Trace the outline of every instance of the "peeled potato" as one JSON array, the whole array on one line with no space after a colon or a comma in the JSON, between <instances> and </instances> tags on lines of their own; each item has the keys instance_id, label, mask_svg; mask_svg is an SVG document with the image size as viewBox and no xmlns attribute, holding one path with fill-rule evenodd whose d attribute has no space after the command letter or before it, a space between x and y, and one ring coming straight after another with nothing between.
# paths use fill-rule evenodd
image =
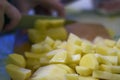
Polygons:
<instances>
[{"instance_id":1,"label":"peeled potato","mask_svg":"<svg viewBox=\"0 0 120 80\"><path fill-rule=\"evenodd\" d=\"M21 67L26 67L26 61L25 59L22 55L18 54L17 54L13 53L15 54L10 54L8 57L7 63L9 64L13 64L18 66Z\"/></svg>"},{"instance_id":2,"label":"peeled potato","mask_svg":"<svg viewBox=\"0 0 120 80\"><path fill-rule=\"evenodd\" d=\"M6 66L6 69L9 74L13 80L25 80L30 78L31 74L31 70L19 67L15 65L11 64L10 64Z\"/></svg>"},{"instance_id":3,"label":"peeled potato","mask_svg":"<svg viewBox=\"0 0 120 80\"><path fill-rule=\"evenodd\" d=\"M81 58L80 63L79 65L82 66L92 69L98 69L99 65L98 61L97 60L97 59L94 54L87 54L85 55Z\"/></svg>"}]
</instances>

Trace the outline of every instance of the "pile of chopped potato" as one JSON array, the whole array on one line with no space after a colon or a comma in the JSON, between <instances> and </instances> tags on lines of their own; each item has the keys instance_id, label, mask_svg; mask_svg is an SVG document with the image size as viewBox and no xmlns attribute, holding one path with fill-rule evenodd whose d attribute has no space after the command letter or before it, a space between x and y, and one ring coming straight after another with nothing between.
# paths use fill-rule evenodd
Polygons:
<instances>
[{"instance_id":1,"label":"pile of chopped potato","mask_svg":"<svg viewBox=\"0 0 120 80\"><path fill-rule=\"evenodd\" d=\"M34 28L28 30L28 34L29 38L32 43L37 43L43 41L46 37L47 36L48 36L55 40L58 39L62 40L66 40L67 38L67 32L65 28L64 29L65 20L63 19L56 19L50 20L46 19L40 20L42 19L39 19L35 21Z\"/></svg>"},{"instance_id":2,"label":"pile of chopped potato","mask_svg":"<svg viewBox=\"0 0 120 80\"><path fill-rule=\"evenodd\" d=\"M6 67L6 69L9 74L13 80L119 80L120 78L120 39L117 41L108 39L104 39L100 37L97 37L93 42L87 41L89 40L82 39L75 35L71 33L66 41L56 40L51 39L53 38L47 37L46 37L44 41L37 43L33 44L30 52L25 52L24 55L26 56L24 56L17 54L10 54L8 58L8 63Z\"/></svg>"}]
</instances>

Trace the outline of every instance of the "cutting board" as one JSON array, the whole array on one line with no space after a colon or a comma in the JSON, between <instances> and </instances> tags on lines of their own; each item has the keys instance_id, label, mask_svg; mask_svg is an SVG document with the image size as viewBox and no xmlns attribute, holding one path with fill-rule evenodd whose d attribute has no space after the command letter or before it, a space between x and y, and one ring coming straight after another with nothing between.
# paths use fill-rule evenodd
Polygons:
<instances>
[{"instance_id":1,"label":"cutting board","mask_svg":"<svg viewBox=\"0 0 120 80\"><path fill-rule=\"evenodd\" d=\"M104 26L100 24L90 23L74 23L66 26L66 30L70 33L74 33L75 34L81 38L83 38L87 39L91 41L94 40L95 37L100 36L104 38L109 38L110 39L111 38L107 30Z\"/></svg>"}]
</instances>

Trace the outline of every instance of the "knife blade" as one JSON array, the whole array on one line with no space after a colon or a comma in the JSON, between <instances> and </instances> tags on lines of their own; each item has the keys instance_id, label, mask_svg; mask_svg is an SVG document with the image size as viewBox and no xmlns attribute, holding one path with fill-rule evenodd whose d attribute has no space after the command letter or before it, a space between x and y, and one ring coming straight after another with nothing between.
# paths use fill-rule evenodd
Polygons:
<instances>
[{"instance_id":1,"label":"knife blade","mask_svg":"<svg viewBox=\"0 0 120 80\"><path fill-rule=\"evenodd\" d=\"M17 27L14 29L25 29L23 28L27 29L35 27L34 26L35 21L39 19L65 19L63 18L58 17L46 16L35 15L33 16L23 16ZM65 22L65 24L69 24L75 22L74 20L66 19Z\"/></svg>"},{"instance_id":2,"label":"knife blade","mask_svg":"<svg viewBox=\"0 0 120 80\"><path fill-rule=\"evenodd\" d=\"M65 19L63 18L57 17L47 16L33 15L34 16L25 15L24 17L23 15L19 23L12 31L6 32L0 32L0 36L5 36L3 35L9 34L17 30L22 29L29 29L34 27L34 24L36 20L41 19ZM76 22L76 21L68 19L65 20L65 25L68 24Z\"/></svg>"}]
</instances>

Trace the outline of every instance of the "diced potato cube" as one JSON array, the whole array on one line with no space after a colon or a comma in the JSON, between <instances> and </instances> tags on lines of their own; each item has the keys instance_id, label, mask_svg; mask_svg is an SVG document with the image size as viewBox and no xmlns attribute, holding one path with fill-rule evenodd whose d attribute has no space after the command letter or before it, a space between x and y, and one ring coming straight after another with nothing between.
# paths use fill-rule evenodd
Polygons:
<instances>
[{"instance_id":1,"label":"diced potato cube","mask_svg":"<svg viewBox=\"0 0 120 80\"><path fill-rule=\"evenodd\" d=\"M120 78L120 74L112 74L111 79L109 80L119 80Z\"/></svg>"},{"instance_id":2,"label":"diced potato cube","mask_svg":"<svg viewBox=\"0 0 120 80\"><path fill-rule=\"evenodd\" d=\"M118 57L118 65L120 65L120 53L119 51L117 55Z\"/></svg>"},{"instance_id":3,"label":"diced potato cube","mask_svg":"<svg viewBox=\"0 0 120 80\"><path fill-rule=\"evenodd\" d=\"M108 55L108 47L101 45L103 46L99 45L95 45L95 52L103 55Z\"/></svg>"},{"instance_id":4,"label":"diced potato cube","mask_svg":"<svg viewBox=\"0 0 120 80\"><path fill-rule=\"evenodd\" d=\"M110 80L112 76L112 73L104 71L94 70L96 71L93 71L92 77L100 79L105 79Z\"/></svg>"},{"instance_id":5,"label":"diced potato cube","mask_svg":"<svg viewBox=\"0 0 120 80\"><path fill-rule=\"evenodd\" d=\"M81 45L82 41L79 37L72 33L70 33L68 37L68 41L67 39L68 44L72 44Z\"/></svg>"},{"instance_id":6,"label":"diced potato cube","mask_svg":"<svg viewBox=\"0 0 120 80\"><path fill-rule=\"evenodd\" d=\"M106 39L104 41L107 46L110 47L114 47L116 43L114 40Z\"/></svg>"},{"instance_id":7,"label":"diced potato cube","mask_svg":"<svg viewBox=\"0 0 120 80\"><path fill-rule=\"evenodd\" d=\"M106 65L102 65L101 64L100 69L106 71L113 73L119 74L120 72L120 66L114 66L110 65L112 66Z\"/></svg>"},{"instance_id":8,"label":"diced potato cube","mask_svg":"<svg viewBox=\"0 0 120 80\"><path fill-rule=\"evenodd\" d=\"M25 52L25 56L26 58L35 59L41 59L39 58L43 55L41 54L37 54L29 52Z\"/></svg>"},{"instance_id":9,"label":"diced potato cube","mask_svg":"<svg viewBox=\"0 0 120 80\"><path fill-rule=\"evenodd\" d=\"M112 65L118 65L118 56L103 56L104 58L108 60L108 61L112 63Z\"/></svg>"},{"instance_id":10,"label":"diced potato cube","mask_svg":"<svg viewBox=\"0 0 120 80\"><path fill-rule=\"evenodd\" d=\"M80 46L73 44L68 45L67 43L66 48L67 50L70 55L77 54L82 54L82 51Z\"/></svg>"},{"instance_id":11,"label":"diced potato cube","mask_svg":"<svg viewBox=\"0 0 120 80\"><path fill-rule=\"evenodd\" d=\"M37 43L37 44L32 45L31 51L34 53L38 53L39 54L48 52L52 50L52 47L50 45L46 44Z\"/></svg>"},{"instance_id":12,"label":"diced potato cube","mask_svg":"<svg viewBox=\"0 0 120 80\"><path fill-rule=\"evenodd\" d=\"M55 55L54 56L50 61L50 63L67 63L68 61L68 54L66 50L60 50L63 52L60 52Z\"/></svg>"},{"instance_id":13,"label":"diced potato cube","mask_svg":"<svg viewBox=\"0 0 120 80\"><path fill-rule=\"evenodd\" d=\"M95 38L93 42L94 44L98 45L105 46L104 39L103 38L98 36L98 37Z\"/></svg>"},{"instance_id":14,"label":"diced potato cube","mask_svg":"<svg viewBox=\"0 0 120 80\"><path fill-rule=\"evenodd\" d=\"M22 55L14 53L15 54L10 54L8 57L7 63L9 64L13 64L18 66L21 67L26 67L26 61L24 57Z\"/></svg>"},{"instance_id":15,"label":"diced potato cube","mask_svg":"<svg viewBox=\"0 0 120 80\"><path fill-rule=\"evenodd\" d=\"M102 64L112 65L112 64L108 59L101 55L97 54L95 54L96 57L99 63Z\"/></svg>"},{"instance_id":16,"label":"diced potato cube","mask_svg":"<svg viewBox=\"0 0 120 80\"><path fill-rule=\"evenodd\" d=\"M51 59L54 55L59 54L66 51L64 50L66 49L55 49L57 50L53 50L47 53L46 56Z\"/></svg>"},{"instance_id":17,"label":"diced potato cube","mask_svg":"<svg viewBox=\"0 0 120 80\"><path fill-rule=\"evenodd\" d=\"M57 49L58 46L62 44L62 41L60 40L56 40L53 46L53 49Z\"/></svg>"},{"instance_id":18,"label":"diced potato cube","mask_svg":"<svg viewBox=\"0 0 120 80\"><path fill-rule=\"evenodd\" d=\"M66 79L64 80L79 80L79 78L77 74L67 74L65 75Z\"/></svg>"},{"instance_id":19,"label":"diced potato cube","mask_svg":"<svg viewBox=\"0 0 120 80\"><path fill-rule=\"evenodd\" d=\"M6 69L9 74L13 80L26 80L30 78L31 74L31 70L23 68L17 66L12 64L8 64L6 67Z\"/></svg>"},{"instance_id":20,"label":"diced potato cube","mask_svg":"<svg viewBox=\"0 0 120 80\"><path fill-rule=\"evenodd\" d=\"M60 80L64 80L65 78L65 74L69 73L64 69L63 68L56 65L47 65L49 66L40 67L32 76L30 80L57 80L55 79ZM63 64L63 66L64 66L64 65Z\"/></svg>"},{"instance_id":21,"label":"diced potato cube","mask_svg":"<svg viewBox=\"0 0 120 80\"><path fill-rule=\"evenodd\" d=\"M119 38L116 44L116 47L120 49L120 38Z\"/></svg>"},{"instance_id":22,"label":"diced potato cube","mask_svg":"<svg viewBox=\"0 0 120 80\"><path fill-rule=\"evenodd\" d=\"M82 53L81 49L80 45L81 47L82 41L79 37L74 34L70 33L68 37L67 44L66 43L66 48L69 54L81 54Z\"/></svg>"},{"instance_id":23,"label":"diced potato cube","mask_svg":"<svg viewBox=\"0 0 120 80\"><path fill-rule=\"evenodd\" d=\"M60 27L64 26L65 22L65 20L63 19L54 19L52 20L50 19L48 24L50 25L46 28L48 29L53 28ZM51 28L51 26L52 26L52 27Z\"/></svg>"},{"instance_id":24,"label":"diced potato cube","mask_svg":"<svg viewBox=\"0 0 120 80\"><path fill-rule=\"evenodd\" d=\"M93 46L91 43L87 42L83 42L81 45L81 49L83 53L94 53Z\"/></svg>"},{"instance_id":25,"label":"diced potato cube","mask_svg":"<svg viewBox=\"0 0 120 80\"><path fill-rule=\"evenodd\" d=\"M26 68L31 69L33 71L37 70L41 65L40 63L40 59L34 59L28 58L26 61L27 65Z\"/></svg>"},{"instance_id":26,"label":"diced potato cube","mask_svg":"<svg viewBox=\"0 0 120 80\"><path fill-rule=\"evenodd\" d=\"M59 49L66 49L67 42L65 41L64 41L59 45L56 47Z\"/></svg>"},{"instance_id":27,"label":"diced potato cube","mask_svg":"<svg viewBox=\"0 0 120 80\"><path fill-rule=\"evenodd\" d=\"M69 63L68 66L75 70L76 66L78 66L78 64L74 63Z\"/></svg>"},{"instance_id":28,"label":"diced potato cube","mask_svg":"<svg viewBox=\"0 0 120 80\"><path fill-rule=\"evenodd\" d=\"M44 43L50 45L52 48L54 44L54 40L52 38L48 37L46 37L44 41Z\"/></svg>"},{"instance_id":29,"label":"diced potato cube","mask_svg":"<svg viewBox=\"0 0 120 80\"><path fill-rule=\"evenodd\" d=\"M117 51L115 49L107 47L107 46L96 45L95 48L95 52L103 55L107 55L116 56L117 55Z\"/></svg>"},{"instance_id":30,"label":"diced potato cube","mask_svg":"<svg viewBox=\"0 0 120 80\"><path fill-rule=\"evenodd\" d=\"M40 63L42 66L50 64L49 63L50 59L45 56L44 56L40 58Z\"/></svg>"},{"instance_id":31,"label":"diced potato cube","mask_svg":"<svg viewBox=\"0 0 120 80\"><path fill-rule=\"evenodd\" d=\"M81 66L76 66L76 72L82 76L90 76L92 74L92 70L89 68Z\"/></svg>"},{"instance_id":32,"label":"diced potato cube","mask_svg":"<svg viewBox=\"0 0 120 80\"><path fill-rule=\"evenodd\" d=\"M48 32L46 32L47 36L48 36L55 40L66 40L67 38L67 32L64 27L60 27L56 28L52 28L46 31Z\"/></svg>"},{"instance_id":33,"label":"diced potato cube","mask_svg":"<svg viewBox=\"0 0 120 80\"><path fill-rule=\"evenodd\" d=\"M43 20L37 19L39 20L36 20L34 25L35 29L39 31L44 32L47 30L47 26L49 26L48 22L50 21L46 20Z\"/></svg>"},{"instance_id":34,"label":"diced potato cube","mask_svg":"<svg viewBox=\"0 0 120 80\"><path fill-rule=\"evenodd\" d=\"M80 76L79 75L79 80L100 80L98 79L97 79L93 77L89 76L90 77Z\"/></svg>"},{"instance_id":35,"label":"diced potato cube","mask_svg":"<svg viewBox=\"0 0 120 80\"><path fill-rule=\"evenodd\" d=\"M72 58L72 63L74 63L79 64L81 57L81 55L79 54L75 54L71 56Z\"/></svg>"},{"instance_id":36,"label":"diced potato cube","mask_svg":"<svg viewBox=\"0 0 120 80\"><path fill-rule=\"evenodd\" d=\"M99 64L95 55L93 54L87 54L83 56L80 61L79 65L85 67L89 68L95 70L93 69L98 69L99 65Z\"/></svg>"},{"instance_id":37,"label":"diced potato cube","mask_svg":"<svg viewBox=\"0 0 120 80\"><path fill-rule=\"evenodd\" d=\"M34 29L29 29L28 31L28 35L31 42L34 43L38 43L44 40L46 36L46 33L42 34L44 33L41 33L38 31Z\"/></svg>"},{"instance_id":38,"label":"diced potato cube","mask_svg":"<svg viewBox=\"0 0 120 80\"><path fill-rule=\"evenodd\" d=\"M57 64L55 65L67 71L67 73L71 74L76 72L73 70L75 69L73 69L68 66L64 64Z\"/></svg>"}]
</instances>

